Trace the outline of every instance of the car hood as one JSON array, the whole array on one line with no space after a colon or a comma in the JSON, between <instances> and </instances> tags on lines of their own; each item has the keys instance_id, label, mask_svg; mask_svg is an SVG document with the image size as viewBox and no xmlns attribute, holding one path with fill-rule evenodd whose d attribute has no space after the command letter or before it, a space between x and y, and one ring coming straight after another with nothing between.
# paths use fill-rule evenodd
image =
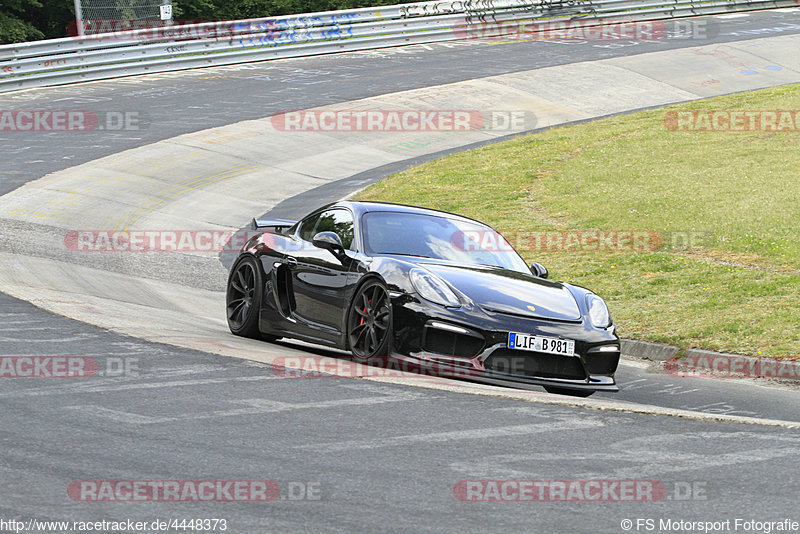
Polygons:
<instances>
[{"instance_id":1,"label":"car hood","mask_svg":"<svg viewBox=\"0 0 800 534\"><path fill-rule=\"evenodd\" d=\"M498 312L528 317L567 321L581 321L581 313L577 303L570 290L561 283L547 280L509 270L489 267L472 267L437 264L425 264L423 267L435 273L471 299L476 305L489 312Z\"/></svg>"}]
</instances>

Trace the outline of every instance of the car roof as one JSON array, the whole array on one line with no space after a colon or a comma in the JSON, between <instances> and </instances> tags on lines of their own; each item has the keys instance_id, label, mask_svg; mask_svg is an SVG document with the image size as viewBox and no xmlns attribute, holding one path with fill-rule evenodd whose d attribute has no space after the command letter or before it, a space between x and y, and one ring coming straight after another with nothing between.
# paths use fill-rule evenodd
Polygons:
<instances>
[{"instance_id":1,"label":"car roof","mask_svg":"<svg viewBox=\"0 0 800 534\"><path fill-rule=\"evenodd\" d=\"M445 211L403 204L383 202L367 201L341 201L325 207L327 208L339 206L348 207L355 213L359 215L370 212L388 212L405 213L434 216L451 218L476 223L483 226L490 226L485 223L471 218Z\"/></svg>"}]
</instances>

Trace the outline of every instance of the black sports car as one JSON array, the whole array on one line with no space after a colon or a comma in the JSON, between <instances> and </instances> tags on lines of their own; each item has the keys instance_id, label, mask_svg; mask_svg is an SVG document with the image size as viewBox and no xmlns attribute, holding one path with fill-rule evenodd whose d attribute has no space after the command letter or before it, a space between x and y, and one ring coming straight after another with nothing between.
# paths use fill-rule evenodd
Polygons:
<instances>
[{"instance_id":1,"label":"black sports car","mask_svg":"<svg viewBox=\"0 0 800 534\"><path fill-rule=\"evenodd\" d=\"M483 223L451 213L402 205L367 202L340 202L322 207L299 221L253 220L254 234L247 242L230 270L226 296L228 328L236 335L274 340L284 336L349 350L359 361L388 357L396 361L436 367L438 373L502 385L542 385L548 392L584 396L596 391L618 391L614 378L620 355L619 337L604 301L588 289L547 279L547 270L537 262L529 266L499 233Z\"/></svg>"}]
</instances>

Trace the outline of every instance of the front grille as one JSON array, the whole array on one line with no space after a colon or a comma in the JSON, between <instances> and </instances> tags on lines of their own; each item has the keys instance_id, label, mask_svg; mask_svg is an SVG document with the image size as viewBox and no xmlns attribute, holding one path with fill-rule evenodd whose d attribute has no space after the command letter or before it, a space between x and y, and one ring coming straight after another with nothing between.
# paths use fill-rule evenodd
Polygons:
<instances>
[{"instance_id":1,"label":"front grille","mask_svg":"<svg viewBox=\"0 0 800 534\"><path fill-rule=\"evenodd\" d=\"M480 352L484 344L482 339L477 337L443 330L436 328L426 327L423 346L424 351L446 355L460 357L474 357Z\"/></svg>"},{"instance_id":2,"label":"front grille","mask_svg":"<svg viewBox=\"0 0 800 534\"><path fill-rule=\"evenodd\" d=\"M578 357L570 357L502 348L493 352L484 362L485 368L494 371L526 376L536 376L546 378L557 378L581 380L586 379L586 374Z\"/></svg>"}]
</instances>

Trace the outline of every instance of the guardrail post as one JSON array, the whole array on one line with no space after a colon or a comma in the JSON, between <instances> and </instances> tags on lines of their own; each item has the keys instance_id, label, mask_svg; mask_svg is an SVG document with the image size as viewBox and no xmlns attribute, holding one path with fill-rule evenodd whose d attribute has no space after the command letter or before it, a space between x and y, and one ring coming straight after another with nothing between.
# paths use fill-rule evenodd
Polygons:
<instances>
[{"instance_id":1,"label":"guardrail post","mask_svg":"<svg viewBox=\"0 0 800 534\"><path fill-rule=\"evenodd\" d=\"M74 0L75 17L78 35L79 37L83 37L85 34L83 24L83 18L82 11L81 0Z\"/></svg>"}]
</instances>

